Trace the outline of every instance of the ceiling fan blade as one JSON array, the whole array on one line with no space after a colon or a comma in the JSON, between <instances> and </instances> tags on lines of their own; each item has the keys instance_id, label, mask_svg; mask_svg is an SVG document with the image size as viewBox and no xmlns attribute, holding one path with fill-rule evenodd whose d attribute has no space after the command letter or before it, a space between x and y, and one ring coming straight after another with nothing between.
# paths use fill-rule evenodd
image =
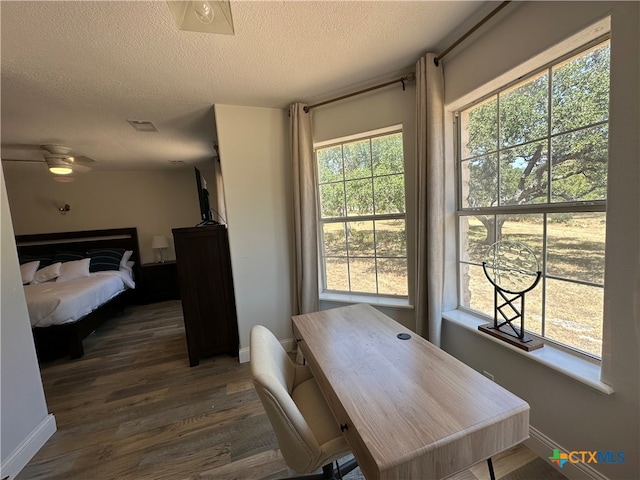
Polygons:
<instances>
[{"instance_id":1,"label":"ceiling fan blade","mask_svg":"<svg viewBox=\"0 0 640 480\"><path fill-rule=\"evenodd\" d=\"M20 162L39 163L44 163L45 161L46 160L40 159L41 160L35 159L18 159L6 158L2 158L2 161L9 162Z\"/></svg>"},{"instance_id":2,"label":"ceiling fan blade","mask_svg":"<svg viewBox=\"0 0 640 480\"><path fill-rule=\"evenodd\" d=\"M1 159L4 161L13 162L46 163L51 168L52 166L69 167L75 172L86 172L92 169L90 165L97 162L92 158L81 155L76 156L72 153L72 149L63 145L57 144L30 145L28 144L2 144L2 149L7 151L8 155L22 156L27 152L20 154L19 150L28 151L36 150L44 152L44 159L39 159L27 158L23 159L17 158L13 158Z\"/></svg>"},{"instance_id":3,"label":"ceiling fan blade","mask_svg":"<svg viewBox=\"0 0 640 480\"><path fill-rule=\"evenodd\" d=\"M8 144L2 143L4 144L1 144L0 148L4 149L19 150L42 150L42 149L41 145L28 144L12 143L6 143Z\"/></svg>"},{"instance_id":4,"label":"ceiling fan blade","mask_svg":"<svg viewBox=\"0 0 640 480\"><path fill-rule=\"evenodd\" d=\"M83 156L74 156L74 160L76 164L80 163L81 164L87 164L96 162L97 161L89 157Z\"/></svg>"},{"instance_id":5,"label":"ceiling fan blade","mask_svg":"<svg viewBox=\"0 0 640 480\"><path fill-rule=\"evenodd\" d=\"M87 172L92 170L92 168L86 165L82 164L74 163L72 166L73 171L76 172Z\"/></svg>"}]
</instances>

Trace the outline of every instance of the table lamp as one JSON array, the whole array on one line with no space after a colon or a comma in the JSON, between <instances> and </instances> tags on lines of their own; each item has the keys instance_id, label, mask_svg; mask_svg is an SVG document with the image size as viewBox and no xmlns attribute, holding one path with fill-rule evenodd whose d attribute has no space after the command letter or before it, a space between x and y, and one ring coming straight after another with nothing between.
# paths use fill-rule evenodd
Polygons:
<instances>
[{"instance_id":1,"label":"table lamp","mask_svg":"<svg viewBox=\"0 0 640 480\"><path fill-rule=\"evenodd\" d=\"M160 235L155 235L157 236L153 236L151 247L153 249L156 251L156 263L164 263L164 259L163 250L169 247L168 239L164 236Z\"/></svg>"}]
</instances>

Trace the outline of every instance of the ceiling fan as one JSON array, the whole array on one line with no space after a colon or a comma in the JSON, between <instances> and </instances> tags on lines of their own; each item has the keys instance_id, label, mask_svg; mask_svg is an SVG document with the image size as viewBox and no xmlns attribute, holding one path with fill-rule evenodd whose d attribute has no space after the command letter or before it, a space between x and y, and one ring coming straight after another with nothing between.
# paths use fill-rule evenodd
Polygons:
<instances>
[{"instance_id":1,"label":"ceiling fan","mask_svg":"<svg viewBox=\"0 0 640 480\"><path fill-rule=\"evenodd\" d=\"M48 144L48 145L35 146L19 145L13 146L7 145L6 147L11 149L28 148L45 151L43 159L12 159L2 158L2 161L19 162L46 163L50 172L57 176L60 175L68 175L74 172L81 172L91 170L90 164L96 161L86 156L81 156L73 155L70 147L59 145Z\"/></svg>"}]
</instances>

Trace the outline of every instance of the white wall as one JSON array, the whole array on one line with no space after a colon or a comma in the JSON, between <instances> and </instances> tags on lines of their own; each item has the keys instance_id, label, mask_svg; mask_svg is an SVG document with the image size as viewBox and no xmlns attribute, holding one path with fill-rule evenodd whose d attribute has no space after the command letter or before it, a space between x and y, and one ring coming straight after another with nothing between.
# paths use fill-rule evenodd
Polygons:
<instances>
[{"instance_id":1,"label":"white wall","mask_svg":"<svg viewBox=\"0 0 640 480\"><path fill-rule=\"evenodd\" d=\"M639 305L640 279L640 200L639 121L640 4L636 2L528 2L505 8L507 15L483 34L475 37L454 57L444 60L446 101L450 105L468 100L469 94L484 85L611 13L611 84L609 184L607 218L606 302L604 335L609 347L605 353L610 367L606 373L606 380L616 391L611 395L604 395L490 341L476 332L466 330L455 323L446 321L443 326L442 347L477 370L493 372L496 381L526 400L531 405L531 425L566 450L625 451L625 463L589 464L608 478L630 479L638 477L640 444Z\"/></svg>"},{"instance_id":2,"label":"white wall","mask_svg":"<svg viewBox=\"0 0 640 480\"><path fill-rule=\"evenodd\" d=\"M42 164L4 163L6 184L15 234L29 234L129 227L137 227L142 263L155 262L155 253L150 247L153 235L164 235L168 238L170 246L165 252L165 259L175 259L171 228L195 226L200 220L198 199L194 172L192 167L179 167L175 169L147 171L93 171L78 175L73 183L60 183L55 181ZM71 206L71 211L63 216L57 209L66 203Z\"/></svg>"},{"instance_id":3,"label":"white wall","mask_svg":"<svg viewBox=\"0 0 640 480\"><path fill-rule=\"evenodd\" d=\"M0 467L0 478L13 477L18 473L56 430L54 417L48 413L41 378L34 347L18 262L13 230L5 186L4 175L0 166L1 200L0 219L1 223L0 252L1 274L0 283L1 300L0 315L0 361L1 365L0 404Z\"/></svg>"},{"instance_id":4,"label":"white wall","mask_svg":"<svg viewBox=\"0 0 640 480\"><path fill-rule=\"evenodd\" d=\"M215 105L215 112L226 198L228 227L241 348L241 360L246 360L245 356L249 345L249 333L252 326L258 324L266 325L280 340L291 339L292 289L292 203L290 153L287 111L277 109Z\"/></svg>"},{"instance_id":5,"label":"white wall","mask_svg":"<svg viewBox=\"0 0 640 480\"><path fill-rule=\"evenodd\" d=\"M399 83L385 88L313 109L312 112L313 138L314 142L321 142L399 124L403 125L403 142L405 161L405 173L407 221L407 241L409 272L410 301L413 295L415 255L415 182L416 174L415 151L416 119L415 94L415 83L407 83L405 91ZM409 328L415 330L415 311L411 308L379 307L383 312ZM320 309L334 308L345 305L334 301L320 301Z\"/></svg>"}]
</instances>

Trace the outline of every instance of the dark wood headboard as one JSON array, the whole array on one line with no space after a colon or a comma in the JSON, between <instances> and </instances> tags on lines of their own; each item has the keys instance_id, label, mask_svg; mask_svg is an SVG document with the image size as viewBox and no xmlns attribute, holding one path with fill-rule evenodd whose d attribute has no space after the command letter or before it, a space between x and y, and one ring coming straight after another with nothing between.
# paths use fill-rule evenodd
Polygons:
<instances>
[{"instance_id":1,"label":"dark wood headboard","mask_svg":"<svg viewBox=\"0 0 640 480\"><path fill-rule=\"evenodd\" d=\"M137 231L136 227L125 228L81 231L22 235L16 236L18 255L51 255L60 250L78 252L85 252L91 249L100 248L122 248L133 251L131 258L135 263L136 267L140 265L140 258Z\"/></svg>"}]
</instances>

